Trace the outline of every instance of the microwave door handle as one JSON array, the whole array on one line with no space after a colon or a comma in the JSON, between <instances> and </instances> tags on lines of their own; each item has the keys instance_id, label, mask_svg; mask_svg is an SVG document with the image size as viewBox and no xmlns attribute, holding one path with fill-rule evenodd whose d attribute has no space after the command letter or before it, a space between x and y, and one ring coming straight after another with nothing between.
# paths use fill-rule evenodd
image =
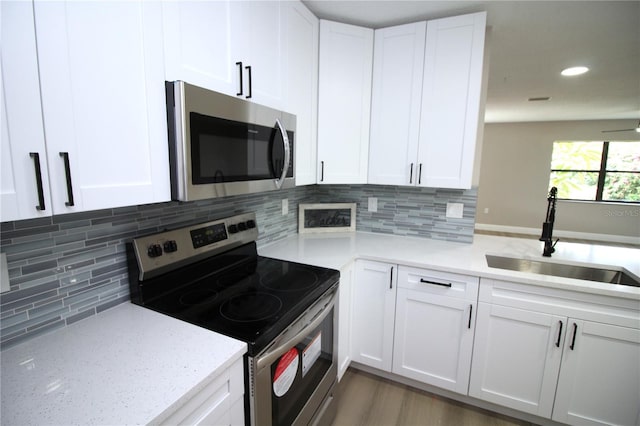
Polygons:
<instances>
[{"instance_id":1,"label":"microwave door handle","mask_svg":"<svg viewBox=\"0 0 640 426\"><path fill-rule=\"evenodd\" d=\"M290 142L286 130L283 126L280 120L276 117L276 123L277 127L281 133L283 138L284 152L284 163L283 168L281 174L279 178L275 180L275 184L277 189L281 188L284 182L289 167L290 157Z\"/></svg>"}]
</instances>

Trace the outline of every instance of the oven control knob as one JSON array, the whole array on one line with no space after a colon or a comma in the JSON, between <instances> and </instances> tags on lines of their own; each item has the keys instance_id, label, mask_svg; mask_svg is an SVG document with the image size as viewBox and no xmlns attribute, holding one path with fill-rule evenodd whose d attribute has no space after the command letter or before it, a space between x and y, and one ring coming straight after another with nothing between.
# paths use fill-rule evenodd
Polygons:
<instances>
[{"instance_id":1,"label":"oven control knob","mask_svg":"<svg viewBox=\"0 0 640 426\"><path fill-rule=\"evenodd\" d=\"M256 224L254 220L248 220L246 223L246 225L248 229L252 229L256 227Z\"/></svg>"},{"instance_id":2,"label":"oven control knob","mask_svg":"<svg viewBox=\"0 0 640 426\"><path fill-rule=\"evenodd\" d=\"M237 224L239 232L240 231L245 231L247 228L247 224L245 222L241 222Z\"/></svg>"},{"instance_id":3,"label":"oven control knob","mask_svg":"<svg viewBox=\"0 0 640 426\"><path fill-rule=\"evenodd\" d=\"M238 232L238 227L234 224L228 226L228 230L230 234L234 234Z\"/></svg>"},{"instance_id":4,"label":"oven control knob","mask_svg":"<svg viewBox=\"0 0 640 426\"><path fill-rule=\"evenodd\" d=\"M175 240L167 240L169 241L165 241L163 245L164 252L169 253L177 251L177 244Z\"/></svg>"},{"instance_id":5,"label":"oven control knob","mask_svg":"<svg viewBox=\"0 0 640 426\"><path fill-rule=\"evenodd\" d=\"M153 244L148 247L148 256L153 258L156 257L161 256L163 252L162 247L158 244Z\"/></svg>"}]
</instances>

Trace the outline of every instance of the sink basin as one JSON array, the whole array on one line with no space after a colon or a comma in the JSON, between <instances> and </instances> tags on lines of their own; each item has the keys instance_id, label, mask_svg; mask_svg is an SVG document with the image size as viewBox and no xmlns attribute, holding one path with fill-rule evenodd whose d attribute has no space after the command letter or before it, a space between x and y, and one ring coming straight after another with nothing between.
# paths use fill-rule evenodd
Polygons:
<instances>
[{"instance_id":1,"label":"sink basin","mask_svg":"<svg viewBox=\"0 0 640 426\"><path fill-rule=\"evenodd\" d=\"M611 269L556 263L506 257L491 255L485 255L489 267L516 271L555 276L608 283L640 287L640 281L634 277L622 270Z\"/></svg>"}]
</instances>

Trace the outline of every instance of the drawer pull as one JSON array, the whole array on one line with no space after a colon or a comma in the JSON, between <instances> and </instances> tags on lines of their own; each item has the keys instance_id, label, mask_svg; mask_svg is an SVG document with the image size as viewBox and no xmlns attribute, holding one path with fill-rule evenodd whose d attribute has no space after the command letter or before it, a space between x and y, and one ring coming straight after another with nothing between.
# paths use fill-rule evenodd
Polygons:
<instances>
[{"instance_id":1,"label":"drawer pull","mask_svg":"<svg viewBox=\"0 0 640 426\"><path fill-rule=\"evenodd\" d=\"M443 283L432 281L426 280L422 278L420 280L421 284L422 283L435 285L447 287L452 287L452 283Z\"/></svg>"},{"instance_id":2,"label":"drawer pull","mask_svg":"<svg viewBox=\"0 0 640 426\"><path fill-rule=\"evenodd\" d=\"M574 350L576 337L577 333L577 327L578 329L577 323L574 323L574 330L573 335L572 342L569 349Z\"/></svg>"},{"instance_id":3,"label":"drawer pull","mask_svg":"<svg viewBox=\"0 0 640 426\"><path fill-rule=\"evenodd\" d=\"M470 304L470 309L468 325L468 329L471 329L472 316L472 312L473 306L474 305Z\"/></svg>"},{"instance_id":4,"label":"drawer pull","mask_svg":"<svg viewBox=\"0 0 640 426\"><path fill-rule=\"evenodd\" d=\"M32 152L28 154L33 158L35 171L36 187L37 189L38 205L34 207L39 211L43 211L46 209L44 197L44 192L42 178L42 174L39 156L39 153Z\"/></svg>"},{"instance_id":5,"label":"drawer pull","mask_svg":"<svg viewBox=\"0 0 640 426\"><path fill-rule=\"evenodd\" d=\"M388 288L392 289L393 277L393 271L394 267L392 265L390 272L390 287Z\"/></svg>"},{"instance_id":6,"label":"drawer pull","mask_svg":"<svg viewBox=\"0 0 640 426\"><path fill-rule=\"evenodd\" d=\"M563 322L561 321L559 321L559 330L557 339L556 343L556 347L560 347L561 336L562 334Z\"/></svg>"}]
</instances>

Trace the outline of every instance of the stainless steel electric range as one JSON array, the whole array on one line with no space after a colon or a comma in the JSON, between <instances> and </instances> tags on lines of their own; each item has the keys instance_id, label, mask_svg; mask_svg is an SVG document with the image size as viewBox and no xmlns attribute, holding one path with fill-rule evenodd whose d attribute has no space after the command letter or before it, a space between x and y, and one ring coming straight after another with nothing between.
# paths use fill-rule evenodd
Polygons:
<instances>
[{"instance_id":1,"label":"stainless steel electric range","mask_svg":"<svg viewBox=\"0 0 640 426\"><path fill-rule=\"evenodd\" d=\"M336 303L339 272L335 270L263 257L257 254L256 242L258 231L255 214L249 213L158 233L134 239L127 247L132 302L176 318L246 342L249 350L245 358L245 411L246 425L274 425L309 424L330 420L335 411L334 390L337 373L337 334Z\"/></svg>"}]
</instances>

